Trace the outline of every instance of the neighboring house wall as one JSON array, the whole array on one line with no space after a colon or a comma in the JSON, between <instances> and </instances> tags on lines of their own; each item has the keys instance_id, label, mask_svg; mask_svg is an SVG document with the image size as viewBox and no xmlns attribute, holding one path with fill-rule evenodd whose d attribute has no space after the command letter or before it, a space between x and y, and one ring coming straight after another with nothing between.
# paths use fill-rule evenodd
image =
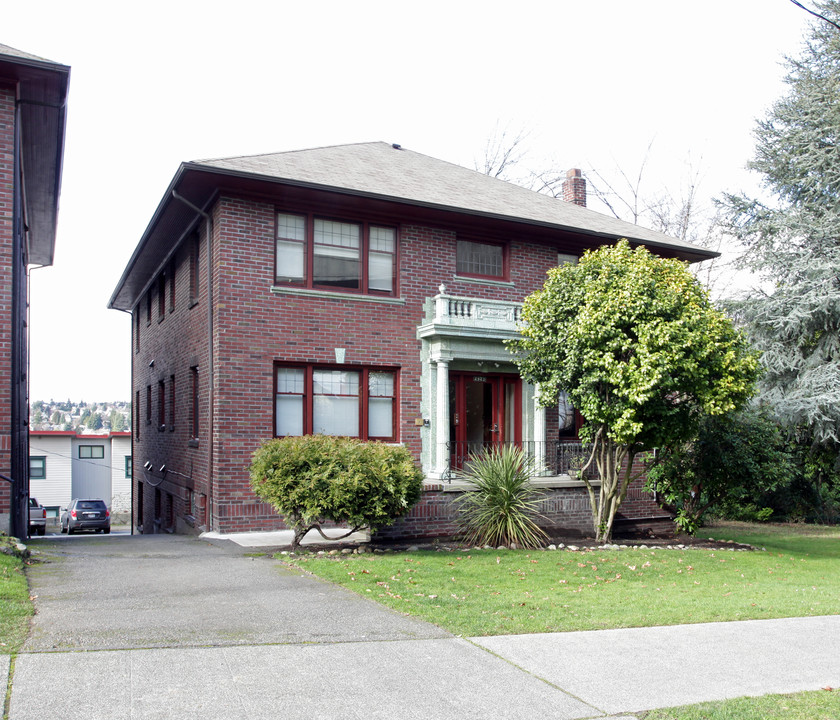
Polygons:
<instances>
[{"instance_id":1,"label":"neighboring house wall","mask_svg":"<svg viewBox=\"0 0 840 720\"><path fill-rule=\"evenodd\" d=\"M111 440L111 513L131 513L131 438L129 433L122 435L112 435Z\"/></svg>"},{"instance_id":2,"label":"neighboring house wall","mask_svg":"<svg viewBox=\"0 0 840 720\"><path fill-rule=\"evenodd\" d=\"M62 164L69 68L0 44L0 440L0 531L26 538L28 529L29 466L28 427L28 265L50 266L53 260Z\"/></svg>"},{"instance_id":3,"label":"neighboring house wall","mask_svg":"<svg viewBox=\"0 0 840 720\"><path fill-rule=\"evenodd\" d=\"M31 477L30 482L30 494L45 506L67 507L72 497L72 441L74 436L72 433L51 435L41 435L33 433L30 437L30 457L44 457L45 478Z\"/></svg>"},{"instance_id":4,"label":"neighboring house wall","mask_svg":"<svg viewBox=\"0 0 840 720\"><path fill-rule=\"evenodd\" d=\"M32 496L37 498L42 505L66 507L72 498L99 498L104 500L113 513L131 513L131 480L126 475L126 459L131 457L131 433L114 433L107 435L78 435L72 432L54 431L32 433L30 440L30 463L40 467L42 457L46 476L42 478L32 477L30 491Z\"/></svg>"},{"instance_id":5,"label":"neighboring house wall","mask_svg":"<svg viewBox=\"0 0 840 720\"><path fill-rule=\"evenodd\" d=\"M11 449L12 451L10 381L12 372L11 363L11 315L12 311L11 254L14 234L13 219L14 195L17 185L15 181L15 160L14 156L16 119L15 114L15 86L0 82L0 260L4 269L0 282L0 360L0 438L0 473L7 478L12 476ZM12 493L18 491L8 482L0 479L0 533L10 533L11 518L10 514Z\"/></svg>"}]
</instances>

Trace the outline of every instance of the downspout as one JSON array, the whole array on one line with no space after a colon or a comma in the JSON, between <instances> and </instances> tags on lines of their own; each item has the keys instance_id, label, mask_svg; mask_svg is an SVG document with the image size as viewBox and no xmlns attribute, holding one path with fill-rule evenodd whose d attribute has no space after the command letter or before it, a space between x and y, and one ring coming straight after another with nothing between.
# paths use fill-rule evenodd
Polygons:
<instances>
[{"instance_id":1,"label":"downspout","mask_svg":"<svg viewBox=\"0 0 840 720\"><path fill-rule=\"evenodd\" d=\"M214 452L214 442L213 438L214 426L214 333L213 290L213 251L212 232L213 228L212 219L209 214L180 195L173 188L172 197L185 205L204 218L207 238L207 313L208 335L208 381L209 385L208 418L208 435L207 508L207 530L213 530L215 517L213 512Z\"/></svg>"}]
</instances>

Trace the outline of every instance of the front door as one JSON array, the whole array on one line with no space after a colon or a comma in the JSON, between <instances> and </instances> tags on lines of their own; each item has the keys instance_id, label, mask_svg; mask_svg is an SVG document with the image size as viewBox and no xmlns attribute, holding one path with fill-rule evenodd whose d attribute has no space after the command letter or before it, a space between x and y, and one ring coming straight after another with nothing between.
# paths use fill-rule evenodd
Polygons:
<instances>
[{"instance_id":1,"label":"front door","mask_svg":"<svg viewBox=\"0 0 840 720\"><path fill-rule=\"evenodd\" d=\"M521 383L518 377L508 374L487 374L452 372L450 376L450 459L453 468L461 468L472 453L478 453L487 448L507 443L519 443L521 439Z\"/></svg>"}]
</instances>

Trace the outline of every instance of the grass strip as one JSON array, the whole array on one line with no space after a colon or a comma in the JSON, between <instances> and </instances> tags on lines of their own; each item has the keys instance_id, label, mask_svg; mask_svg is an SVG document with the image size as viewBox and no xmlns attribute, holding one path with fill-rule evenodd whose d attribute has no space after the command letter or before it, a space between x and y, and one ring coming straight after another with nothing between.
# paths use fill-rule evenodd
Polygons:
<instances>
[{"instance_id":1,"label":"grass strip","mask_svg":"<svg viewBox=\"0 0 840 720\"><path fill-rule=\"evenodd\" d=\"M754 698L747 697L651 711L637 715L640 719L649 720L774 720L778 719L791 720L836 720L840 715L840 690L829 689L785 695L770 695Z\"/></svg>"},{"instance_id":2,"label":"grass strip","mask_svg":"<svg viewBox=\"0 0 840 720\"><path fill-rule=\"evenodd\" d=\"M0 654L13 654L17 652L27 637L30 621L34 611L24 570L24 563L19 557L0 553Z\"/></svg>"}]
</instances>

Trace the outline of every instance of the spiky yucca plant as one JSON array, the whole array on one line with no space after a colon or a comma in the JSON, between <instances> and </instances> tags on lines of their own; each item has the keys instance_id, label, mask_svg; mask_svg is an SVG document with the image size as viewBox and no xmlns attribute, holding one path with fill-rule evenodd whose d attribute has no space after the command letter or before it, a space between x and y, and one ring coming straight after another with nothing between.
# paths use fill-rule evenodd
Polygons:
<instances>
[{"instance_id":1,"label":"spiky yucca plant","mask_svg":"<svg viewBox=\"0 0 840 720\"><path fill-rule=\"evenodd\" d=\"M508 546L513 543L522 548L536 548L542 546L548 538L533 519L538 516L537 505L542 494L529 483L533 468L533 460L519 448L512 446L491 447L481 453L472 455L465 471L465 479L475 486L475 490L465 492L457 500L461 514L460 520L468 542L475 545Z\"/></svg>"}]
</instances>

